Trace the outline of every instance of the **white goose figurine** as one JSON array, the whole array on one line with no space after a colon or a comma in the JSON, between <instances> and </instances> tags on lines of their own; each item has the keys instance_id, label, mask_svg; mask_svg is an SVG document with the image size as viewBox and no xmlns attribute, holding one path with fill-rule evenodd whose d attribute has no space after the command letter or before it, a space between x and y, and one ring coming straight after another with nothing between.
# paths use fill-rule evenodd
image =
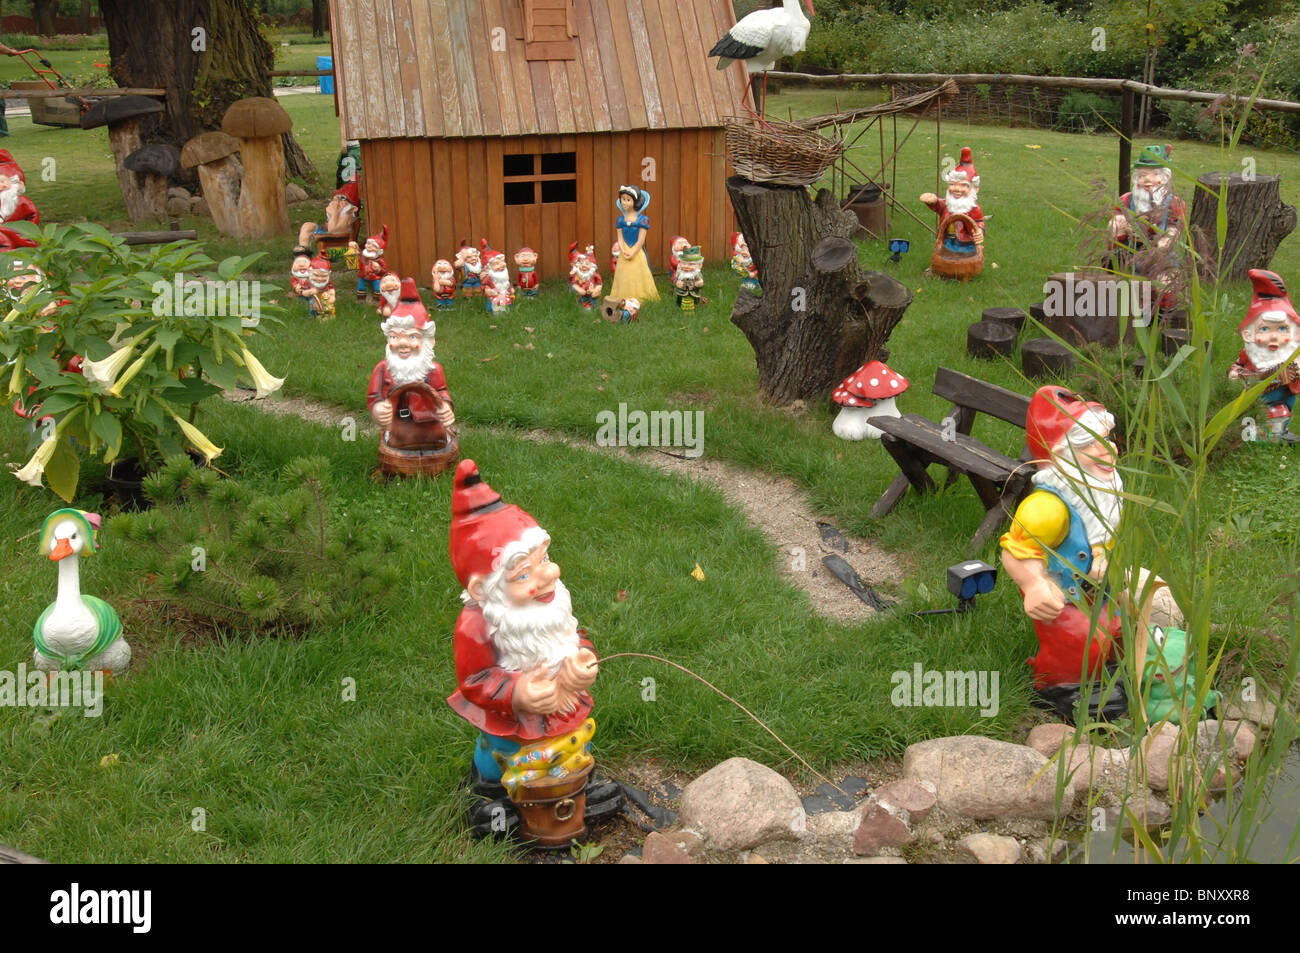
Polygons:
<instances>
[{"instance_id":1,"label":"white goose figurine","mask_svg":"<svg viewBox=\"0 0 1300 953\"><path fill-rule=\"evenodd\" d=\"M33 636L36 647L34 658L37 668L46 671L66 669L121 673L130 665L131 649L122 636L122 624L116 611L100 598L81 594L79 583L79 557L97 552L96 532L100 524L100 515L66 507L48 516L41 530L39 552L59 564L57 599L45 609L34 626Z\"/></svg>"}]
</instances>

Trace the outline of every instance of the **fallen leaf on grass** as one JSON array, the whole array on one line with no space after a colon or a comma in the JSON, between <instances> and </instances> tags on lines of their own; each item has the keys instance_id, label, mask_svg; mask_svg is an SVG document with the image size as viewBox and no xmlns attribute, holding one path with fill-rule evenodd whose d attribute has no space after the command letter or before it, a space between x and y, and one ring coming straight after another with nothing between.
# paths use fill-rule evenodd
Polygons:
<instances>
[{"instance_id":1,"label":"fallen leaf on grass","mask_svg":"<svg viewBox=\"0 0 1300 953\"><path fill-rule=\"evenodd\" d=\"M486 363L494 360L499 357L499 354L495 354L491 356L481 359L480 358L480 363Z\"/></svg>"},{"instance_id":2,"label":"fallen leaf on grass","mask_svg":"<svg viewBox=\"0 0 1300 953\"><path fill-rule=\"evenodd\" d=\"M616 597L616 601L621 602L626 601L628 597L628 593L626 589L618 589Z\"/></svg>"},{"instance_id":3,"label":"fallen leaf on grass","mask_svg":"<svg viewBox=\"0 0 1300 953\"><path fill-rule=\"evenodd\" d=\"M705 574L700 565L697 562L690 575L698 581L705 581Z\"/></svg>"},{"instance_id":4,"label":"fallen leaf on grass","mask_svg":"<svg viewBox=\"0 0 1300 953\"><path fill-rule=\"evenodd\" d=\"M119 755L114 753L103 756L98 763L101 768L109 768L118 764L119 762Z\"/></svg>"}]
</instances>

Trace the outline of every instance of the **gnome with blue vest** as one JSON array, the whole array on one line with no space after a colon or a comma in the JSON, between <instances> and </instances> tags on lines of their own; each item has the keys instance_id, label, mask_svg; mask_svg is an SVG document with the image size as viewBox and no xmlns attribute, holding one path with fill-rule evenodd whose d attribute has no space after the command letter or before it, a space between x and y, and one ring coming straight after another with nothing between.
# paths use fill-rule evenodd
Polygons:
<instances>
[{"instance_id":1,"label":"gnome with blue vest","mask_svg":"<svg viewBox=\"0 0 1300 953\"><path fill-rule=\"evenodd\" d=\"M55 510L45 521L40 534L39 552L58 564L58 586L56 600L45 609L34 626L33 635L35 645L34 660L37 668L45 671L68 670L103 671L116 675L126 670L131 658L131 649L122 636L122 624L116 611L101 599L80 593L79 560L98 551L97 535L100 524L100 515L72 508Z\"/></svg>"}]
</instances>

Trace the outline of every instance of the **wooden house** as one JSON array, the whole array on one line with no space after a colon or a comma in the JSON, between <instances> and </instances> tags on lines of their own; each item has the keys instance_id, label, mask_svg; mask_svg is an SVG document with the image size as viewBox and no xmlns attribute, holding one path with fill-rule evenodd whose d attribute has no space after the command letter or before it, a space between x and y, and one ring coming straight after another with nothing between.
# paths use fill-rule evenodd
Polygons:
<instances>
[{"instance_id":1,"label":"wooden house","mask_svg":"<svg viewBox=\"0 0 1300 953\"><path fill-rule=\"evenodd\" d=\"M710 261L728 258L733 216L725 189L724 117L742 112L747 77L741 63L719 72L706 52L735 21L732 0L332 0L331 21L338 108L345 137L361 141L361 186L368 231L389 225L389 266L426 284L435 259L452 258L462 239L487 242L510 257L524 244L538 250L542 278L567 275L569 242L592 243L607 282L619 184L637 185L651 193L647 247L654 270L666 269L669 238L679 233L700 244Z\"/></svg>"}]
</instances>

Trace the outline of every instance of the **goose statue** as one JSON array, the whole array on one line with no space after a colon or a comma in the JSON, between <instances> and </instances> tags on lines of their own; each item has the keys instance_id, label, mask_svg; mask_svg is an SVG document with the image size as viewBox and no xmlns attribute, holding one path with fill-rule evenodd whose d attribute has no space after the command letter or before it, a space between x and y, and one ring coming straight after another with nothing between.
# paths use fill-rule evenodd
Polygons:
<instances>
[{"instance_id":1,"label":"goose statue","mask_svg":"<svg viewBox=\"0 0 1300 953\"><path fill-rule=\"evenodd\" d=\"M35 647L34 658L37 668L44 671L71 670L104 671L114 675L122 672L130 665L131 649L122 636L122 624L116 611L100 598L81 594L79 580L79 558L97 552L96 533L100 524L100 515L71 508L63 508L52 513L44 522L40 536L39 552L58 564L58 586L56 600L45 609L36 622L33 632Z\"/></svg>"}]
</instances>

